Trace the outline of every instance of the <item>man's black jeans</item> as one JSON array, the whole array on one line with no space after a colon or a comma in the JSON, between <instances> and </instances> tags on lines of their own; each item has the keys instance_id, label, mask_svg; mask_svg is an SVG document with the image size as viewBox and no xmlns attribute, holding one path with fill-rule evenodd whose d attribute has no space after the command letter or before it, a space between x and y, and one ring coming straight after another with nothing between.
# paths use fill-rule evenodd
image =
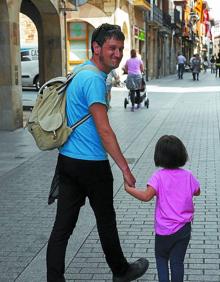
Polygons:
<instances>
[{"instance_id":1,"label":"man's black jeans","mask_svg":"<svg viewBox=\"0 0 220 282\"><path fill-rule=\"evenodd\" d=\"M60 282L64 281L65 261L65 254L68 240L76 224L81 206L85 204L86 197L88 197L91 206L95 214L99 236L106 260L114 275L121 275L128 269L128 263L123 254L120 244L116 223L116 217L113 205L113 178L110 166L108 161L89 161L73 159L59 154L58 161L58 166L60 174L60 185L59 198L57 204L57 213L53 229L48 243L47 254L47 282Z\"/></svg>"}]
</instances>

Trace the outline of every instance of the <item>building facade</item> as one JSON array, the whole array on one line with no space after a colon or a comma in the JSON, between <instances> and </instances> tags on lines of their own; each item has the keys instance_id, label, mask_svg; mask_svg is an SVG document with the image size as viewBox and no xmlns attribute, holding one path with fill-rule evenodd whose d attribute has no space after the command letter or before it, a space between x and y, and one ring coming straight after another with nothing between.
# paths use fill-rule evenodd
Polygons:
<instances>
[{"instance_id":1,"label":"building facade","mask_svg":"<svg viewBox=\"0 0 220 282\"><path fill-rule=\"evenodd\" d=\"M130 56L130 49L136 49L144 63L146 78L150 79L159 78L176 72L176 55L181 50L189 60L193 53L197 52L204 56L211 53L212 38L209 31L210 22L207 3L201 0L102 0L75 1L61 0L50 0L46 1L32 0L2 0L0 10L0 34L5 36L0 39L1 65L5 65L0 78L0 129L12 130L22 126L21 77L20 46L25 38L26 43L32 41L37 42L39 54L39 63L40 83L43 83L52 77L63 75L70 71L78 64L83 62L91 57L91 50L90 41L93 30L104 22L120 25L125 35L125 43L124 56L118 70L119 76L125 63ZM36 27L35 31L24 16L19 19L20 12L31 19ZM23 25L28 26L29 31L26 35L22 29ZM77 7L74 3L82 4Z\"/></svg>"},{"instance_id":2,"label":"building facade","mask_svg":"<svg viewBox=\"0 0 220 282\"><path fill-rule=\"evenodd\" d=\"M215 22L213 32L214 33L213 36L213 53L216 57L220 52L220 20L219 20Z\"/></svg>"},{"instance_id":3,"label":"building facade","mask_svg":"<svg viewBox=\"0 0 220 282\"><path fill-rule=\"evenodd\" d=\"M56 0L52 1L24 0L14 0L10 1L6 0L0 0L0 50L1 52L0 65L5 67L1 69L0 84L0 129L13 130L23 126L22 94L21 79L20 37L19 18L19 13L21 12L31 18L35 25L38 33L39 64L40 70L40 78L41 82L45 81L54 76L58 76L65 73L65 51L64 53L65 47L63 18L63 14L60 8L60 1Z\"/></svg>"}]
</instances>

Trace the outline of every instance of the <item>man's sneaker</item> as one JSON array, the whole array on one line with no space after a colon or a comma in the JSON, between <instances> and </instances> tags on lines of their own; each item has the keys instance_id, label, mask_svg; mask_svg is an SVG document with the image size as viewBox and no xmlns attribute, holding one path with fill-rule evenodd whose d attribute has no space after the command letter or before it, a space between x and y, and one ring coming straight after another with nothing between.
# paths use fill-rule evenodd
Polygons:
<instances>
[{"instance_id":1,"label":"man's sneaker","mask_svg":"<svg viewBox=\"0 0 220 282\"><path fill-rule=\"evenodd\" d=\"M128 269L124 275L119 277L117 276L113 276L113 282L127 282L135 280L142 276L147 270L149 266L149 261L144 258L141 258L134 262L129 264L129 268Z\"/></svg>"}]
</instances>

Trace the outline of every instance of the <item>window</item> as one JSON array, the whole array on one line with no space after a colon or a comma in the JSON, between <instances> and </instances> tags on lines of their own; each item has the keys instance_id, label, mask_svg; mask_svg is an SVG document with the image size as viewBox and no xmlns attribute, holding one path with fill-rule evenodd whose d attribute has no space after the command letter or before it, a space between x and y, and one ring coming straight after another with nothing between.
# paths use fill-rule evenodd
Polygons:
<instances>
[{"instance_id":1,"label":"window","mask_svg":"<svg viewBox=\"0 0 220 282\"><path fill-rule=\"evenodd\" d=\"M92 33L94 29L92 26L85 22L69 22L68 25L68 58L69 70L73 70L71 69L76 65L81 63L87 60L91 57L91 47L90 45Z\"/></svg>"}]
</instances>

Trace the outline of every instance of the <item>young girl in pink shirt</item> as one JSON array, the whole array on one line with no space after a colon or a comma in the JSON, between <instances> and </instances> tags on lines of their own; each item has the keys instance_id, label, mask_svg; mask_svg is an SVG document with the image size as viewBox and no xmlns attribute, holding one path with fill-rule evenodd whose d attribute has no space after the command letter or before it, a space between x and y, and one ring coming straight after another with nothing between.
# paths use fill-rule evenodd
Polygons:
<instances>
[{"instance_id":1,"label":"young girl in pink shirt","mask_svg":"<svg viewBox=\"0 0 220 282\"><path fill-rule=\"evenodd\" d=\"M185 147L181 140L175 136L171 135L163 135L158 141L155 148L154 157L155 166L162 168L156 171L149 179L145 190L140 190L134 187L128 186L125 182L125 190L134 197L142 201L150 201L154 196L156 197L155 214L155 254L158 274L159 282L169 282L169 272L168 261L170 261L171 278L171 282L183 282L184 276L184 258L190 240L191 232L191 223L193 219L194 211L193 196L200 196L200 186L198 180L192 175L191 171L181 168L188 161L188 155Z\"/></svg>"}]
</instances>

